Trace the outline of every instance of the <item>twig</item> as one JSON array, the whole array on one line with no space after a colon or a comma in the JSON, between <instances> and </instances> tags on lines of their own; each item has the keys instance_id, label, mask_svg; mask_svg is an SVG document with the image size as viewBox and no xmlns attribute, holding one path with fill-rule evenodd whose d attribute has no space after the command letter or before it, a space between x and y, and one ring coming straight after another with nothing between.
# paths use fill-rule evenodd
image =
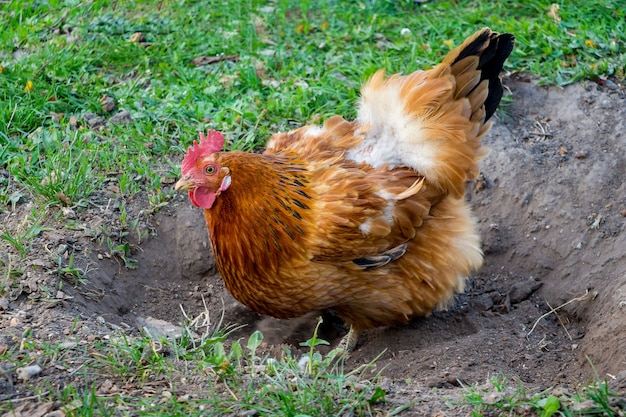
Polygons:
<instances>
[{"instance_id":1,"label":"twig","mask_svg":"<svg viewBox=\"0 0 626 417\"><path fill-rule=\"evenodd\" d=\"M17 402L28 401L28 400L39 399L49 394L50 392L49 390L38 395L35 395L24 397L13 399L10 397L0 400L0 402L4 402L11 401L13 404ZM13 395L14 397L14 394L10 394L8 395ZM15 395L20 395L16 393Z\"/></svg>"},{"instance_id":2,"label":"twig","mask_svg":"<svg viewBox=\"0 0 626 417\"><path fill-rule=\"evenodd\" d=\"M553 135L552 133L542 132L528 132L528 136L532 136L547 137L552 137Z\"/></svg>"},{"instance_id":3,"label":"twig","mask_svg":"<svg viewBox=\"0 0 626 417\"><path fill-rule=\"evenodd\" d=\"M568 305L573 302L578 301L585 301L589 299L594 299L597 293L590 293L588 289L586 289L585 294L579 297L574 298L557 307L553 308L549 311L538 318L535 322L531 329L527 334L526 337L529 337L536 327L538 325L539 321L560 309Z\"/></svg>"},{"instance_id":4,"label":"twig","mask_svg":"<svg viewBox=\"0 0 626 417\"><path fill-rule=\"evenodd\" d=\"M17 103L16 103L8 121L6 127L6 131L8 132L10 126L15 115L17 108Z\"/></svg>"},{"instance_id":5,"label":"twig","mask_svg":"<svg viewBox=\"0 0 626 417\"><path fill-rule=\"evenodd\" d=\"M564 324L560 316L555 311L555 315L557 318L559 322L568 336L570 340L574 340ZM546 300L546 303L552 310L552 306Z\"/></svg>"}]
</instances>

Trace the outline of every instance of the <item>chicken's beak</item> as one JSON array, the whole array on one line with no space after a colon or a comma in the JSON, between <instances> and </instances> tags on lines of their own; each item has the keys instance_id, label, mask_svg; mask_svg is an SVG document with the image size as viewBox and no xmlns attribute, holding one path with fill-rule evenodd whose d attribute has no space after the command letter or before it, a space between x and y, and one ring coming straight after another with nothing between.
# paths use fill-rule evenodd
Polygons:
<instances>
[{"instance_id":1,"label":"chicken's beak","mask_svg":"<svg viewBox=\"0 0 626 417\"><path fill-rule=\"evenodd\" d=\"M192 189L194 186L194 184L192 180L190 175L186 176L185 176L178 180L174 187L174 191L179 191Z\"/></svg>"}]
</instances>

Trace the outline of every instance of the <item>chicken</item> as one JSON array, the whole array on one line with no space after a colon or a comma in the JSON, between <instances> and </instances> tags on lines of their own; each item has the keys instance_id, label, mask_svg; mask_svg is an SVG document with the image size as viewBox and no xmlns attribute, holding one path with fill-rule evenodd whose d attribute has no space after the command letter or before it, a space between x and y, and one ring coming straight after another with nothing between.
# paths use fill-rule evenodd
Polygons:
<instances>
[{"instance_id":1,"label":"chicken","mask_svg":"<svg viewBox=\"0 0 626 417\"><path fill-rule=\"evenodd\" d=\"M305 126L289 132L273 134L264 153L224 152L224 136L212 130L191 145L182 162L182 176L174 188L187 191L192 204L203 209L218 269L230 293L243 304L262 314L284 319L300 316L312 311L334 310L351 328L340 344L346 351L355 348L359 332L369 328L404 323L448 306L456 293L463 292L467 275L481 266L483 259L476 223L464 198L466 182L478 176L478 161L488 153L480 141L492 125L489 121L504 94L499 74L513 47L514 37L483 28L447 54L442 63L429 70L387 77L381 69L363 87L356 120L348 122L338 115L330 118L321 126Z\"/></svg>"}]
</instances>

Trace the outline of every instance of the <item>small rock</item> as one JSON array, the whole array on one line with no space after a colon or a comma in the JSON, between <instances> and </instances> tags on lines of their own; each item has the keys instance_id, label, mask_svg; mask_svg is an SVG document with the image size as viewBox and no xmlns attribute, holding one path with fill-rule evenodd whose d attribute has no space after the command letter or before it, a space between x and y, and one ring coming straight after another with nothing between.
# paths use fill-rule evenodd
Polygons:
<instances>
[{"instance_id":1,"label":"small rock","mask_svg":"<svg viewBox=\"0 0 626 417\"><path fill-rule=\"evenodd\" d=\"M471 298L469 302L470 308L475 311L483 312L492 309L494 304L492 297L488 294L482 294L475 298Z\"/></svg>"},{"instance_id":2,"label":"small rock","mask_svg":"<svg viewBox=\"0 0 626 417\"><path fill-rule=\"evenodd\" d=\"M574 412L575 413L580 413L591 410L595 409L596 405L596 404L593 400L589 399L588 399L581 402L575 402L570 405L570 410Z\"/></svg>"},{"instance_id":3,"label":"small rock","mask_svg":"<svg viewBox=\"0 0 626 417\"><path fill-rule=\"evenodd\" d=\"M39 365L35 364L30 366L23 367L16 369L16 372L17 378L25 381L40 374L43 370Z\"/></svg>"},{"instance_id":4,"label":"small rock","mask_svg":"<svg viewBox=\"0 0 626 417\"><path fill-rule=\"evenodd\" d=\"M107 94L106 94L99 99L100 103L102 107L102 110L108 113L109 113L114 110L116 105L115 100L115 99Z\"/></svg>"},{"instance_id":5,"label":"small rock","mask_svg":"<svg viewBox=\"0 0 626 417\"><path fill-rule=\"evenodd\" d=\"M177 397L177 402L180 403L187 402L192 398L191 394L185 394Z\"/></svg>"},{"instance_id":6,"label":"small rock","mask_svg":"<svg viewBox=\"0 0 626 417\"><path fill-rule=\"evenodd\" d=\"M89 112L85 113L84 118L90 128L95 130L100 128L104 126L105 122L103 118L94 114L95 113L93 113Z\"/></svg>"},{"instance_id":7,"label":"small rock","mask_svg":"<svg viewBox=\"0 0 626 417\"><path fill-rule=\"evenodd\" d=\"M264 80L263 82L265 86L269 86L274 88L278 88L280 87L280 83L276 80Z\"/></svg>"},{"instance_id":8,"label":"small rock","mask_svg":"<svg viewBox=\"0 0 626 417\"><path fill-rule=\"evenodd\" d=\"M51 110L49 114L53 119L57 124L61 119L62 119L64 115L63 113L59 113L52 111Z\"/></svg>"},{"instance_id":9,"label":"small rock","mask_svg":"<svg viewBox=\"0 0 626 417\"><path fill-rule=\"evenodd\" d=\"M446 376L446 382L456 387L459 387L466 384L464 380L460 377L451 374Z\"/></svg>"},{"instance_id":10,"label":"small rock","mask_svg":"<svg viewBox=\"0 0 626 417\"><path fill-rule=\"evenodd\" d=\"M430 378L425 380L425 383L427 387L432 388L444 388L446 383L446 381L440 378L436 377L432 377Z\"/></svg>"},{"instance_id":11,"label":"small rock","mask_svg":"<svg viewBox=\"0 0 626 417\"><path fill-rule=\"evenodd\" d=\"M76 218L76 214L74 210L72 208L68 207L62 207L61 211L63 216L67 219L74 219Z\"/></svg>"},{"instance_id":12,"label":"small rock","mask_svg":"<svg viewBox=\"0 0 626 417\"><path fill-rule=\"evenodd\" d=\"M525 300L535 291L542 286L542 282L538 281L537 282L534 278L530 278L524 281L514 284L509 291L508 295L512 304L516 304L521 302Z\"/></svg>"},{"instance_id":13,"label":"small rock","mask_svg":"<svg viewBox=\"0 0 626 417\"><path fill-rule=\"evenodd\" d=\"M182 327L173 324L166 321L150 317L144 318L139 316L136 320L137 325L151 337L156 339L165 338L173 338L173 339L181 337L183 333Z\"/></svg>"},{"instance_id":14,"label":"small rock","mask_svg":"<svg viewBox=\"0 0 626 417\"><path fill-rule=\"evenodd\" d=\"M132 34L129 39L130 42L137 43L144 42L146 38L145 39L145 34L141 32L136 32Z\"/></svg>"},{"instance_id":15,"label":"small rock","mask_svg":"<svg viewBox=\"0 0 626 417\"><path fill-rule=\"evenodd\" d=\"M257 415L259 411L255 410L244 410L246 411L241 411L237 413L237 417L252 417Z\"/></svg>"},{"instance_id":16,"label":"small rock","mask_svg":"<svg viewBox=\"0 0 626 417\"><path fill-rule=\"evenodd\" d=\"M359 393L363 392L367 387L368 385L361 382L356 382L351 385L354 390L355 391Z\"/></svg>"},{"instance_id":17,"label":"small rock","mask_svg":"<svg viewBox=\"0 0 626 417\"><path fill-rule=\"evenodd\" d=\"M58 290L55 296L55 298L62 300L65 300L73 298L62 291Z\"/></svg>"},{"instance_id":18,"label":"small rock","mask_svg":"<svg viewBox=\"0 0 626 417\"><path fill-rule=\"evenodd\" d=\"M67 251L68 245L64 244L60 244L57 248L57 253L58 255L62 255Z\"/></svg>"},{"instance_id":19,"label":"small rock","mask_svg":"<svg viewBox=\"0 0 626 417\"><path fill-rule=\"evenodd\" d=\"M9 310L10 305L8 299L4 297L0 297L0 310Z\"/></svg>"},{"instance_id":20,"label":"small rock","mask_svg":"<svg viewBox=\"0 0 626 417\"><path fill-rule=\"evenodd\" d=\"M64 342L60 345L61 349L72 349L78 346L78 343L77 343L73 341L67 341L65 342Z\"/></svg>"},{"instance_id":21,"label":"small rock","mask_svg":"<svg viewBox=\"0 0 626 417\"><path fill-rule=\"evenodd\" d=\"M381 389L387 392L389 392L391 388L392 384L392 380L390 378L386 377L382 378L382 379L378 385Z\"/></svg>"},{"instance_id":22,"label":"small rock","mask_svg":"<svg viewBox=\"0 0 626 417\"><path fill-rule=\"evenodd\" d=\"M20 320L16 317L12 317L9 321L9 327L16 327L20 324Z\"/></svg>"},{"instance_id":23,"label":"small rock","mask_svg":"<svg viewBox=\"0 0 626 417\"><path fill-rule=\"evenodd\" d=\"M588 154L588 151L586 150L580 150L575 153L575 158L579 160L581 160L587 158Z\"/></svg>"},{"instance_id":24,"label":"small rock","mask_svg":"<svg viewBox=\"0 0 626 417\"><path fill-rule=\"evenodd\" d=\"M132 117L130 112L127 110L123 110L121 111L110 118L110 123L117 125L126 125L131 123L134 121Z\"/></svg>"}]
</instances>

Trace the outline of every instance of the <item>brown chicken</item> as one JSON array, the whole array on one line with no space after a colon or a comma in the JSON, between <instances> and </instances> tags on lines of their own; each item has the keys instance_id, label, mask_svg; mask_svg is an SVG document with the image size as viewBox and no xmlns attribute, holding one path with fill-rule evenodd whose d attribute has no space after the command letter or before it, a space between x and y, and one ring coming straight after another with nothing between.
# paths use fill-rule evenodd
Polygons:
<instances>
[{"instance_id":1,"label":"brown chicken","mask_svg":"<svg viewBox=\"0 0 626 417\"><path fill-rule=\"evenodd\" d=\"M192 204L203 208L218 269L233 297L257 312L279 318L289 318L331 308L351 327L341 346L348 351L354 349L359 331L379 326L408 322L411 318L428 315L434 308L445 308L456 293L463 291L467 275L481 265L483 259L475 223L464 197L466 182L478 176L477 161L488 153L479 141L490 128L489 120L499 104L503 91L499 74L513 47L514 37L483 28L449 53L437 67L405 76L397 75L386 78L383 70L376 73L363 87L356 121L347 121L339 116L330 117L323 126L305 126L290 132L273 134L264 153L223 152L224 136L211 130L190 147L182 163L182 176L175 189L188 191Z\"/></svg>"}]
</instances>

